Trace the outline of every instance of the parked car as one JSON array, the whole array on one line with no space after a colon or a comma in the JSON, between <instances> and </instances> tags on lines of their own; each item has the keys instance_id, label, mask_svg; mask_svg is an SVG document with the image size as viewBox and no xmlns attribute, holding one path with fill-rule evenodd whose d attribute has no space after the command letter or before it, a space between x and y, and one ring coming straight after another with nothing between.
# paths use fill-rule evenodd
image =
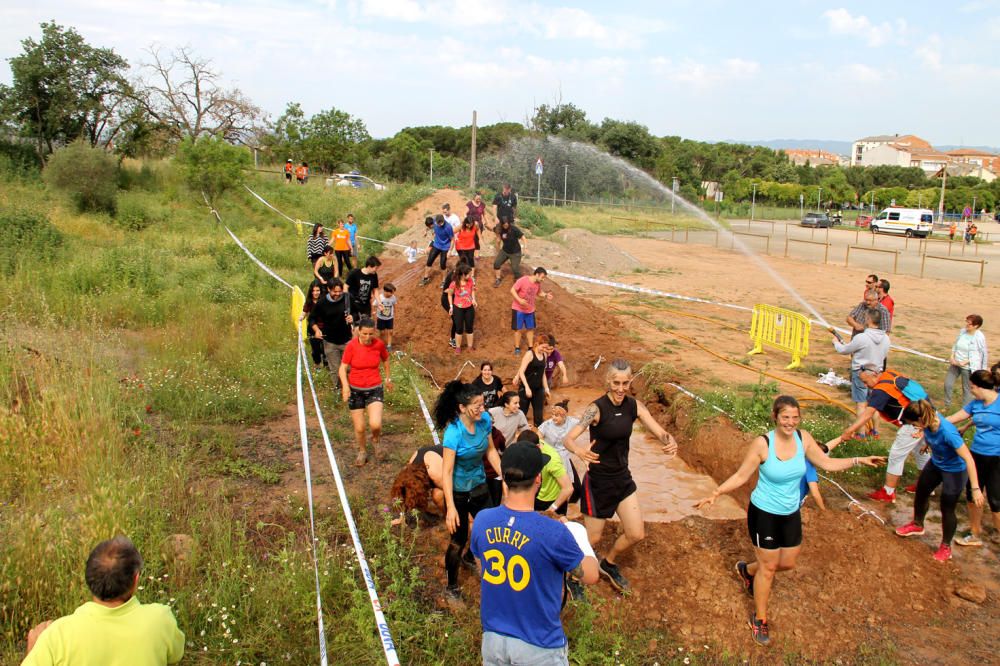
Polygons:
<instances>
[{"instance_id":1,"label":"parked car","mask_svg":"<svg viewBox=\"0 0 1000 666\"><path fill-rule=\"evenodd\" d=\"M367 176L361 175L358 171L345 174L335 174L326 181L327 186L332 185L339 187L370 188L377 190L386 190L385 185L377 183Z\"/></svg>"},{"instance_id":2,"label":"parked car","mask_svg":"<svg viewBox=\"0 0 1000 666\"><path fill-rule=\"evenodd\" d=\"M830 228L833 224L830 216L825 213L806 213L801 222L801 226L805 227L820 228Z\"/></svg>"},{"instance_id":3,"label":"parked car","mask_svg":"<svg viewBox=\"0 0 1000 666\"><path fill-rule=\"evenodd\" d=\"M873 218L873 216L869 214L859 214L855 222L855 226L864 228L868 228Z\"/></svg>"}]
</instances>

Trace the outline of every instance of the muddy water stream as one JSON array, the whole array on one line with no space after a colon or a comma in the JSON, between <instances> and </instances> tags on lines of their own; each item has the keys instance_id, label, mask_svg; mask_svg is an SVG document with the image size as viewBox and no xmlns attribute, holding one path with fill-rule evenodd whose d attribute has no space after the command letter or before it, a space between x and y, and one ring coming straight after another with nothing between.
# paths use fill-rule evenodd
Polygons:
<instances>
[{"instance_id":1,"label":"muddy water stream","mask_svg":"<svg viewBox=\"0 0 1000 666\"><path fill-rule=\"evenodd\" d=\"M694 514L714 519L743 519L746 512L728 495L721 496L710 509L700 511L694 508L695 502L711 494L718 486L712 477L695 471L683 459L683 444L676 456L669 456L662 451L662 445L644 430L637 419L630 441L629 467L636 485L644 520L650 522L672 522ZM570 414L579 416L588 403L600 396L600 390L565 388L554 391L553 400L570 399ZM586 466L574 455L573 460L582 479ZM577 441L582 446L589 440L585 431Z\"/></svg>"}]
</instances>

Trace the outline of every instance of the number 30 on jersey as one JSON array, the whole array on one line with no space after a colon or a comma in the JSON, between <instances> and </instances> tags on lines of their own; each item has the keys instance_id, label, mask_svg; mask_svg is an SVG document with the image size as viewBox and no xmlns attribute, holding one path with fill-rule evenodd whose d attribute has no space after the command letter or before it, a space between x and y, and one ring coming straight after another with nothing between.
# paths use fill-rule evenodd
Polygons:
<instances>
[{"instance_id":1,"label":"number 30 on jersey","mask_svg":"<svg viewBox=\"0 0 1000 666\"><path fill-rule=\"evenodd\" d=\"M490 549L483 553L485 561L483 579L490 584L501 585L508 583L514 591L520 592L529 584L531 575L530 568L524 557L519 554L514 555L508 561L500 550Z\"/></svg>"}]
</instances>

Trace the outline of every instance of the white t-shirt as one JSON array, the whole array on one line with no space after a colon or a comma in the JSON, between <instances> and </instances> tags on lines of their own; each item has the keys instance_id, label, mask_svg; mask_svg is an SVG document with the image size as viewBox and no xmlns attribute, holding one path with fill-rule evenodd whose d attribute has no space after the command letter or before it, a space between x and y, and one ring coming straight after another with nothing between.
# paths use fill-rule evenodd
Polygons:
<instances>
[{"instance_id":1,"label":"white t-shirt","mask_svg":"<svg viewBox=\"0 0 1000 666\"><path fill-rule=\"evenodd\" d=\"M462 224L461 220L457 214L452 213L444 216L446 220L452 227L453 231L457 233Z\"/></svg>"},{"instance_id":2,"label":"white t-shirt","mask_svg":"<svg viewBox=\"0 0 1000 666\"><path fill-rule=\"evenodd\" d=\"M417 261L418 249L411 247L407 247L404 251L404 255L405 255L408 263L414 263Z\"/></svg>"},{"instance_id":3,"label":"white t-shirt","mask_svg":"<svg viewBox=\"0 0 1000 666\"><path fill-rule=\"evenodd\" d=\"M382 295L376 302L376 314L377 318L384 321L391 320L394 318L394 309L397 302L397 297L393 296L388 296Z\"/></svg>"}]
</instances>

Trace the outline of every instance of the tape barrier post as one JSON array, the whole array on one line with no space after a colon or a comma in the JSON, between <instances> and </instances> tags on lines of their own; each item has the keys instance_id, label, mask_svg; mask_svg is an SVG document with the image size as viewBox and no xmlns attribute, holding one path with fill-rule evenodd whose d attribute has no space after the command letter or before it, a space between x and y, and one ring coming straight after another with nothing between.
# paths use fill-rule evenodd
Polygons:
<instances>
[{"instance_id":1,"label":"tape barrier post","mask_svg":"<svg viewBox=\"0 0 1000 666\"><path fill-rule=\"evenodd\" d=\"M300 319L304 311L305 297L300 288L297 285L292 288L291 311L292 324L303 338L307 338L307 324L306 319Z\"/></svg>"},{"instance_id":2,"label":"tape barrier post","mask_svg":"<svg viewBox=\"0 0 1000 666\"><path fill-rule=\"evenodd\" d=\"M394 642L383 612L373 577L367 561L346 492L322 413L310 368L307 363L304 365L323 441L341 502L342 508L372 607L386 662L390 666L401 666ZM300 355L305 353L303 339L299 338Z\"/></svg>"},{"instance_id":3,"label":"tape barrier post","mask_svg":"<svg viewBox=\"0 0 1000 666\"><path fill-rule=\"evenodd\" d=\"M754 344L753 349L748 352L749 356L762 353L764 345L790 353L793 361L785 369L793 369L801 365L801 360L809 351L810 320L802 314L793 311L764 304L757 304L754 306L750 333L750 337Z\"/></svg>"},{"instance_id":4,"label":"tape barrier post","mask_svg":"<svg viewBox=\"0 0 1000 666\"><path fill-rule=\"evenodd\" d=\"M296 385L296 394L299 426L307 493L311 536L310 551L313 559L320 654L320 664L324 666L328 665L328 650L325 636L317 551L318 541L315 530L314 503L311 479L311 469L306 420L302 386L302 370L305 350L299 337L299 352L297 356Z\"/></svg>"}]
</instances>

